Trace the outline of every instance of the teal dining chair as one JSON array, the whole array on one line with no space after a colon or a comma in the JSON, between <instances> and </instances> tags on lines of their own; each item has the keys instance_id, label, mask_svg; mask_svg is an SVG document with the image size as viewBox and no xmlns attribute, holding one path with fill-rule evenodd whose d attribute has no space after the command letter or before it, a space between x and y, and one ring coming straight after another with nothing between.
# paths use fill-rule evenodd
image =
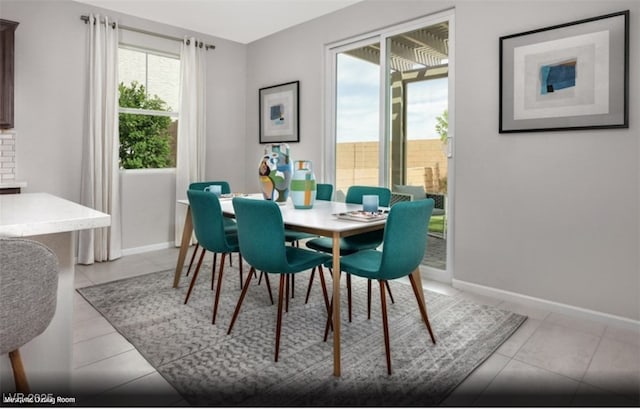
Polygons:
<instances>
[{"instance_id":1,"label":"teal dining chair","mask_svg":"<svg viewBox=\"0 0 640 409\"><path fill-rule=\"evenodd\" d=\"M284 238L284 226L281 212L276 202L237 197L232 200L238 227L238 239L241 253L251 268L243 287L228 330L230 335L249 287L250 282L256 269L268 274L280 274L278 305L275 344L275 361L278 362L282 321L283 294L286 285L285 276L293 275L317 267L321 270L323 264L331 259L330 255L286 245ZM325 299L325 306L328 313L329 307L328 299Z\"/></svg>"},{"instance_id":2,"label":"teal dining chair","mask_svg":"<svg viewBox=\"0 0 640 409\"><path fill-rule=\"evenodd\" d=\"M195 182L190 184L188 190L198 190L202 191L209 186L213 185L217 185L221 186L221 194L227 194L231 193L230 184L226 181L205 181L203 182ZM235 220L225 216L224 221L225 231L232 232L236 230ZM198 243L196 242L189 264L186 274L188 276L192 268L195 258L200 247ZM216 264L217 258L216 252L214 255L214 264ZM230 256L229 261L232 266L232 260ZM206 250L202 249L202 254L204 254ZM240 281L242 282L242 277L240 277Z\"/></svg>"},{"instance_id":3,"label":"teal dining chair","mask_svg":"<svg viewBox=\"0 0 640 409\"><path fill-rule=\"evenodd\" d=\"M432 198L418 201L402 202L391 207L384 233L382 250L369 249L342 256L340 260L341 270L347 273L379 282L382 314L382 319L388 374L392 374L388 320L385 293L385 285L388 281L408 276L419 307L421 315L430 335L432 342L436 342L428 317L426 307L419 292L420 283L415 280L412 274L419 266L426 250L429 220L433 211L434 203Z\"/></svg>"},{"instance_id":4,"label":"teal dining chair","mask_svg":"<svg viewBox=\"0 0 640 409\"><path fill-rule=\"evenodd\" d=\"M328 184L318 183L316 186L317 191L316 192L316 198L317 200L321 200L330 201L332 198L333 190L333 186L332 184Z\"/></svg>"},{"instance_id":5,"label":"teal dining chair","mask_svg":"<svg viewBox=\"0 0 640 409\"><path fill-rule=\"evenodd\" d=\"M189 185L189 190L203 190L211 185L217 185L221 186L221 194L227 194L231 193L230 184L226 181L205 181L203 182L194 182Z\"/></svg>"},{"instance_id":6,"label":"teal dining chair","mask_svg":"<svg viewBox=\"0 0 640 409\"><path fill-rule=\"evenodd\" d=\"M216 195L200 190L188 190L187 193L191 210L192 221L196 238L203 251L200 257L192 278L189 287L184 303L188 302L201 266L205 251L209 251L215 253L221 253L221 259L218 277L218 281L213 309L213 314L212 323L215 324L220 296L222 287L224 267L225 254L240 253L238 242L237 232L231 232L225 231L224 218L218 197ZM215 262L212 266L212 289L215 276ZM239 254L240 261L239 266L240 273L242 276L242 258Z\"/></svg>"},{"instance_id":7,"label":"teal dining chair","mask_svg":"<svg viewBox=\"0 0 640 409\"><path fill-rule=\"evenodd\" d=\"M340 254L341 256L355 253L359 251L374 249L378 247L382 243L383 235L383 230L379 230L348 237L341 238L340 243ZM362 204L364 195L378 195L379 206L384 207L388 207L391 199L391 192L389 188L374 186L365 186L355 185L348 188L345 203L356 204ZM328 237L322 237L313 239L306 242L306 246L314 250L329 253L333 253L333 239ZM351 277L347 273L348 315L349 322L352 322L351 281ZM394 303L393 296L387 282L387 287L392 303ZM367 314L370 318L370 307ZM368 300L370 306L370 292ZM309 288L313 282L310 280ZM309 293L310 287L306 292Z\"/></svg>"}]
</instances>

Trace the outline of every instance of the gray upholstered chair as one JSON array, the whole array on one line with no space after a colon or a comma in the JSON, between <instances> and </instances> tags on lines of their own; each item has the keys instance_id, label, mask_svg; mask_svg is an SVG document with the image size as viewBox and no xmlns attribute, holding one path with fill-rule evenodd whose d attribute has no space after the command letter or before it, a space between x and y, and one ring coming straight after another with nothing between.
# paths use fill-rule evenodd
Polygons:
<instances>
[{"instance_id":1,"label":"gray upholstered chair","mask_svg":"<svg viewBox=\"0 0 640 409\"><path fill-rule=\"evenodd\" d=\"M442 216L443 229L442 238L446 239L447 234L446 207L446 197L444 194L436 193L426 193L423 186L405 185L394 185L394 189L392 193L392 202L411 200L421 200L430 198L434 200L435 205L433 211L432 216ZM438 237L440 235L432 234ZM408 195L410 198L406 199Z\"/></svg>"},{"instance_id":2,"label":"gray upholstered chair","mask_svg":"<svg viewBox=\"0 0 640 409\"><path fill-rule=\"evenodd\" d=\"M56 309L58 278L58 261L56 255L47 247L37 242L24 239L0 238L0 295L0 354L8 353L12 367L17 392L29 393L29 387L19 351L21 347L43 332L51 322Z\"/></svg>"}]
</instances>

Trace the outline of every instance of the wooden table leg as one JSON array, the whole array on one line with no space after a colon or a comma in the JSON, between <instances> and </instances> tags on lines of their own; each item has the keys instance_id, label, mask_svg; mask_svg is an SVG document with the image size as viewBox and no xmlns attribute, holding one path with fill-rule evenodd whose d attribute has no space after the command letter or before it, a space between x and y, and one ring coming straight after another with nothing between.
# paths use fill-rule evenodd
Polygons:
<instances>
[{"instance_id":1,"label":"wooden table leg","mask_svg":"<svg viewBox=\"0 0 640 409\"><path fill-rule=\"evenodd\" d=\"M334 362L334 376L341 376L340 351L340 281L340 238L339 233L334 232L333 237L333 314Z\"/></svg>"},{"instance_id":2,"label":"wooden table leg","mask_svg":"<svg viewBox=\"0 0 640 409\"><path fill-rule=\"evenodd\" d=\"M190 245L193 229L190 206L188 206L185 218L182 237L180 249L178 259L174 276L173 288L177 288L179 283L185 260L188 249Z\"/></svg>"}]
</instances>

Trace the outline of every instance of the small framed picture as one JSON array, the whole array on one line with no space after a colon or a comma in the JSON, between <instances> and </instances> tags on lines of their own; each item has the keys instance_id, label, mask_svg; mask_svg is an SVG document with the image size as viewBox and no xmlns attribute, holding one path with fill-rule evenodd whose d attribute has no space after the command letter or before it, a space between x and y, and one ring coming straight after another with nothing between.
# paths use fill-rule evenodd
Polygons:
<instances>
[{"instance_id":1,"label":"small framed picture","mask_svg":"<svg viewBox=\"0 0 640 409\"><path fill-rule=\"evenodd\" d=\"M500 37L500 90L499 133L614 128L628 128L629 70L629 10L610 14L526 32Z\"/></svg>"},{"instance_id":2,"label":"small framed picture","mask_svg":"<svg viewBox=\"0 0 640 409\"><path fill-rule=\"evenodd\" d=\"M296 81L259 89L259 143L299 142L299 81Z\"/></svg>"}]
</instances>

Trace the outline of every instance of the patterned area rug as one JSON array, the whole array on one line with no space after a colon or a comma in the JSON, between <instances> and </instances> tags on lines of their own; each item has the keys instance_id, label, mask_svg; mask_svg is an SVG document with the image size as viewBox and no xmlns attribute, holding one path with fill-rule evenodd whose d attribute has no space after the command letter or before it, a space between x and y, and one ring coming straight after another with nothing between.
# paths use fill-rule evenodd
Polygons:
<instances>
[{"instance_id":1,"label":"patterned area rug","mask_svg":"<svg viewBox=\"0 0 640 409\"><path fill-rule=\"evenodd\" d=\"M213 406L433 406L440 402L479 365L487 358L525 321L526 317L492 307L475 304L460 297L447 296L425 290L428 313L437 343L433 345L423 323L410 285L400 282L390 282L395 304L387 298L393 375L387 375L379 299L379 287L374 283L371 320L367 320L366 306L367 298L366 280L353 277L353 322L347 322L346 284L342 283L342 377L334 377L332 341L323 342L326 314L317 273L308 304L303 303L309 277L308 271L295 276L295 298L290 299L288 313L284 314L279 362L274 363L275 333L278 286L277 276L270 275L275 305L271 304L264 280L253 279L232 334L226 334L240 291L237 260L234 256L234 267L226 265L216 326L211 324L214 291L211 291L211 264L204 264L188 305L183 304L190 278L183 275L179 289L172 288L173 271L163 271L77 290L178 390L191 405ZM329 273L325 271L329 288L331 284Z\"/></svg>"}]
</instances>

